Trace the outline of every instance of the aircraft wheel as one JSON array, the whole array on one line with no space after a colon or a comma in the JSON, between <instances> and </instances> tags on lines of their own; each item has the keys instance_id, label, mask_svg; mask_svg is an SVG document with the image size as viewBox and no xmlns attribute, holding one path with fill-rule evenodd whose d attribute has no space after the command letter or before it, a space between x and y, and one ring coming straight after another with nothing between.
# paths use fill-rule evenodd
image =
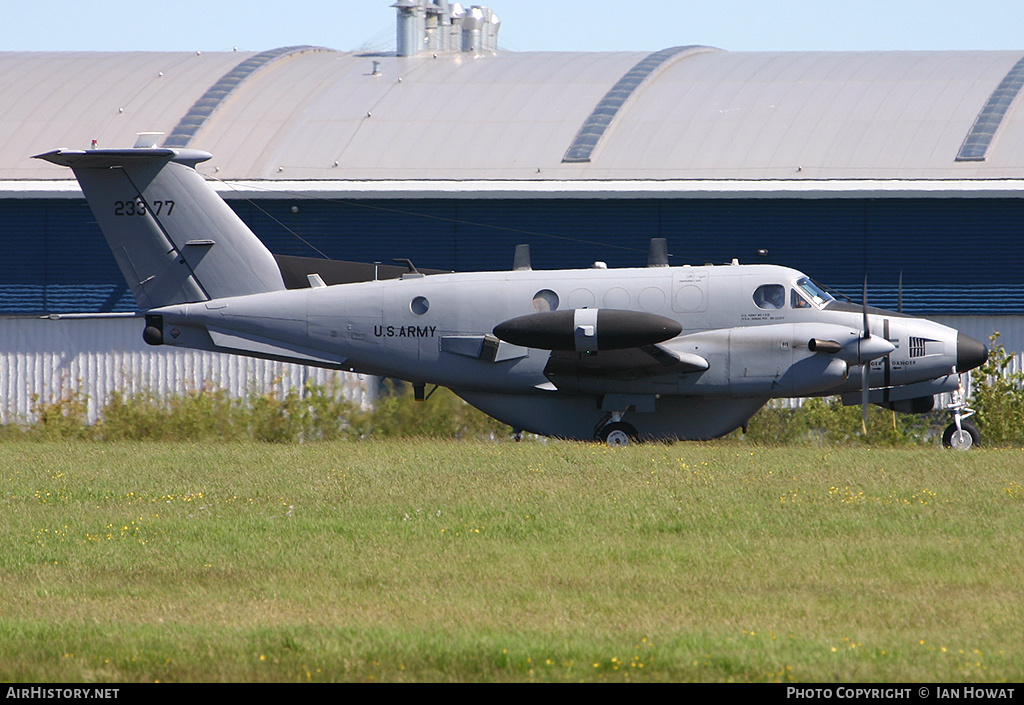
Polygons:
<instances>
[{"instance_id":1,"label":"aircraft wheel","mask_svg":"<svg viewBox=\"0 0 1024 705\"><path fill-rule=\"evenodd\" d=\"M981 444L981 436L979 431L973 424L965 422L961 422L961 430L958 431L955 424L950 424L944 431L942 440L945 447L960 450L967 450L973 447L979 447Z\"/></svg>"},{"instance_id":2,"label":"aircraft wheel","mask_svg":"<svg viewBox=\"0 0 1024 705\"><path fill-rule=\"evenodd\" d=\"M632 425L622 422L613 422L605 425L599 432L599 438L610 447L623 447L635 442L638 440L638 432Z\"/></svg>"}]
</instances>

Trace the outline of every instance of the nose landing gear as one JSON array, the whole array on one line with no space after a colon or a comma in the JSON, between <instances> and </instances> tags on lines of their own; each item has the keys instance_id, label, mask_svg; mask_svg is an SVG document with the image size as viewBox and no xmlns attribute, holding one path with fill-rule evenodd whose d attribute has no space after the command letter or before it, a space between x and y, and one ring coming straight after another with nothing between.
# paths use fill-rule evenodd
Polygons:
<instances>
[{"instance_id":1,"label":"nose landing gear","mask_svg":"<svg viewBox=\"0 0 1024 705\"><path fill-rule=\"evenodd\" d=\"M965 391L962 382L960 388L955 392L951 393L951 400L947 410L952 413L953 421L945 430L942 437L943 446L959 450L967 450L981 445L981 436L977 427L965 421L976 412L967 406Z\"/></svg>"}]
</instances>

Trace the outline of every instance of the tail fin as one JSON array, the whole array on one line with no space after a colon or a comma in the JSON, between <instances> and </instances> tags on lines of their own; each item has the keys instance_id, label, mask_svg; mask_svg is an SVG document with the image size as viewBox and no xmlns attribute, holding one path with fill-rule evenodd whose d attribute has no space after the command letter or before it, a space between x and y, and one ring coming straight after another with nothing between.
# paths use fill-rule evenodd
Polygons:
<instances>
[{"instance_id":1,"label":"tail fin","mask_svg":"<svg viewBox=\"0 0 1024 705\"><path fill-rule=\"evenodd\" d=\"M35 157L72 168L138 305L141 309L284 289L281 273L271 253L193 167L212 155L196 150L157 148L135 148L131 149L77 150L58 149Z\"/></svg>"}]
</instances>

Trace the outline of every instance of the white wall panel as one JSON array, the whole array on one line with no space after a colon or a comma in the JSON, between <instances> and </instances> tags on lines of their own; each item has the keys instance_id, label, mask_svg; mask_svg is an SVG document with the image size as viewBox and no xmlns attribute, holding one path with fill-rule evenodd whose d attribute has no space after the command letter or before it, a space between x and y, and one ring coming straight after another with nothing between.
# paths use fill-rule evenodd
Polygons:
<instances>
[{"instance_id":1,"label":"white wall panel","mask_svg":"<svg viewBox=\"0 0 1024 705\"><path fill-rule=\"evenodd\" d=\"M141 340L143 322L139 317L116 316L72 318L0 317L0 424L32 420L33 397L44 401L59 398L63 390L77 390L87 395L89 420L94 421L114 390L129 393L151 391L159 395L179 393L209 383L237 397L246 396L251 390L284 392L291 388L301 388L308 380L318 384L335 383L346 397L364 406L369 404L376 390L375 377L225 354L166 347L150 347Z\"/></svg>"},{"instance_id":2,"label":"white wall panel","mask_svg":"<svg viewBox=\"0 0 1024 705\"><path fill-rule=\"evenodd\" d=\"M997 342L1009 353L1013 353L1013 359L1007 372L1017 372L1024 368L1024 316L982 316L929 316L930 319L951 327L988 345L990 336L994 333L1000 333Z\"/></svg>"}]
</instances>

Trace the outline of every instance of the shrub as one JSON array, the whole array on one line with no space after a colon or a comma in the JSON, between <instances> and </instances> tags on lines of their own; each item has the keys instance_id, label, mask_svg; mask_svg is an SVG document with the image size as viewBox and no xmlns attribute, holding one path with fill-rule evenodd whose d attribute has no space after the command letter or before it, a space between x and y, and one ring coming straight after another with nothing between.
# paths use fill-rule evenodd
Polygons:
<instances>
[{"instance_id":1,"label":"shrub","mask_svg":"<svg viewBox=\"0 0 1024 705\"><path fill-rule=\"evenodd\" d=\"M978 412L975 418L983 436L983 443L998 445L1024 445L1024 371L1011 372L1013 357L998 341L1000 335L997 331L989 339L990 354L987 362L974 372L971 405Z\"/></svg>"},{"instance_id":2,"label":"shrub","mask_svg":"<svg viewBox=\"0 0 1024 705\"><path fill-rule=\"evenodd\" d=\"M423 402L416 402L409 385L386 380L381 383L385 387L365 421L364 435L391 437L423 436L435 438L503 438L511 436L508 426L484 414L462 400L447 388L439 387Z\"/></svg>"},{"instance_id":3,"label":"shrub","mask_svg":"<svg viewBox=\"0 0 1024 705\"><path fill-rule=\"evenodd\" d=\"M192 388L183 393L161 397L148 390L128 395L115 391L102 410L94 431L97 437L105 439L141 440L146 439L161 440L180 439L205 440L218 438L237 439L248 434L244 400L232 399L225 390L208 383Z\"/></svg>"},{"instance_id":4,"label":"shrub","mask_svg":"<svg viewBox=\"0 0 1024 705\"><path fill-rule=\"evenodd\" d=\"M1 428L4 434L21 436L30 431L34 435L41 438L80 438L88 436L90 429L88 422L88 396L69 384L67 378L62 378L56 391L47 398L37 393L31 396L29 414L32 420L27 424L10 424Z\"/></svg>"},{"instance_id":5,"label":"shrub","mask_svg":"<svg viewBox=\"0 0 1024 705\"><path fill-rule=\"evenodd\" d=\"M426 402L416 402L409 384L387 380L381 382L381 393L372 410L365 411L344 396L340 384L309 382L300 389L279 390L279 380L267 393L252 389L244 399L230 396L227 391L208 382L181 393L159 396L149 390L131 394L115 391L100 412L100 422L88 425L88 397L62 380L59 389L47 399L33 396L30 423L3 427L3 433L49 438L58 437L137 440L233 440L252 439L278 443L372 437L407 437L504 439L510 437L510 429L464 402L448 389L436 387ZM773 444L801 442L836 444L853 442L883 445L934 442L948 421L945 411L922 415L898 414L873 406L869 408L867 436L863 433L860 406L844 407L838 397L807 399L802 407L792 408L783 402L770 402L751 419L745 439L754 443ZM972 400L986 445L1024 445L1024 371L1010 372L1013 357L998 342L998 332L990 338L990 359L974 373Z\"/></svg>"},{"instance_id":6,"label":"shrub","mask_svg":"<svg viewBox=\"0 0 1024 705\"><path fill-rule=\"evenodd\" d=\"M867 432L865 436L860 405L844 406L839 397L809 398L800 407L792 408L776 403L769 403L751 419L746 436L750 441L767 444L799 442L813 442L825 444L864 443L875 445L893 445L929 442L934 434L933 419L930 415L898 414L876 406L869 406Z\"/></svg>"}]
</instances>

